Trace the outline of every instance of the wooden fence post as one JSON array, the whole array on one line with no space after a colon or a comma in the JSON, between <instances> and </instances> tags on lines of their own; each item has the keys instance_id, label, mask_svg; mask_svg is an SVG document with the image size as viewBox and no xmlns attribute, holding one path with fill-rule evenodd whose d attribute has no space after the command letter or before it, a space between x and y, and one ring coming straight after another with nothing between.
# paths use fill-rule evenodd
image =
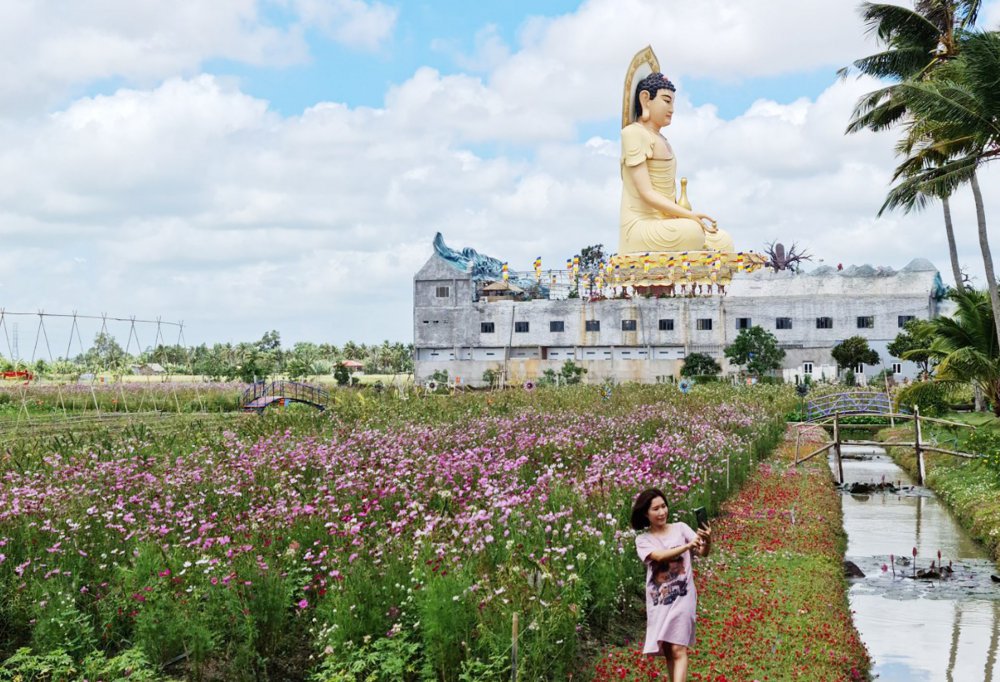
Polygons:
<instances>
[{"instance_id":1,"label":"wooden fence post","mask_svg":"<svg viewBox=\"0 0 1000 682\"><path fill-rule=\"evenodd\" d=\"M511 682L517 682L518 668L518 637L519 615L516 611L513 615L512 624L512 636L511 659Z\"/></svg>"},{"instance_id":2,"label":"wooden fence post","mask_svg":"<svg viewBox=\"0 0 1000 682\"><path fill-rule=\"evenodd\" d=\"M834 447L838 471L838 483L842 485L844 484L844 478L842 462L841 443L839 427L839 415L835 414L834 417L833 431L834 439Z\"/></svg>"},{"instance_id":3,"label":"wooden fence post","mask_svg":"<svg viewBox=\"0 0 1000 682\"><path fill-rule=\"evenodd\" d=\"M925 475L925 469L923 456L922 443L921 444L922 433L920 421L919 407L915 404L913 407L914 414L915 436L915 448L917 463L918 485L924 485Z\"/></svg>"},{"instance_id":4,"label":"wooden fence post","mask_svg":"<svg viewBox=\"0 0 1000 682\"><path fill-rule=\"evenodd\" d=\"M796 429L795 459L795 465L797 468L799 461L799 452L801 432L801 426L797 426Z\"/></svg>"}]
</instances>

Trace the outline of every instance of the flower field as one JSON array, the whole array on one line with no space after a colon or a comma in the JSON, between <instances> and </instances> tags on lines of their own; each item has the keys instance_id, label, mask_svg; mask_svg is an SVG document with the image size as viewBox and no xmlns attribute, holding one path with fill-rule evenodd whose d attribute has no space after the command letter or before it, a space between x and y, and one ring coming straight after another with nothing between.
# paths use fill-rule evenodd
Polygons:
<instances>
[{"instance_id":1,"label":"flower field","mask_svg":"<svg viewBox=\"0 0 1000 682\"><path fill-rule=\"evenodd\" d=\"M94 412L134 412L151 411L174 412L209 412L232 411L239 409L239 397L247 386L239 382L167 381L160 378L137 377L132 381L86 381L75 383L31 383L27 385L10 382L0 382L0 418L5 415L22 417L51 414L61 415Z\"/></svg>"},{"instance_id":2,"label":"flower field","mask_svg":"<svg viewBox=\"0 0 1000 682\"><path fill-rule=\"evenodd\" d=\"M511 678L513 614L519 615L516 665L521 680L586 678L587 661L579 643L600 638L643 589L626 517L636 491L653 483L665 489L680 517L699 504L715 511L780 437L790 396L777 388L702 387L685 396L667 386L616 388L611 396L594 387L499 394L398 400L387 396L345 398L330 415L239 416L229 432L192 429L168 448L154 438L84 441L16 457L0 452L0 661L0 679L108 679L129 672L130 679L161 679L486 680ZM746 569L780 571L781 561Z\"/></svg>"},{"instance_id":3,"label":"flower field","mask_svg":"<svg viewBox=\"0 0 1000 682\"><path fill-rule=\"evenodd\" d=\"M833 488L825 460L813 460L797 469L790 466L794 448L787 442L778 448L775 456L760 465L743 489L725 504L713 528L713 554L696 562L695 579L699 594L698 641L691 657L690 680L706 682L725 682L807 680L811 682L867 681L870 662L851 620L841 562L845 545L838 494ZM595 680L656 680L665 668L662 659L647 659L637 648L623 647L610 650L596 665Z\"/></svg>"}]
</instances>

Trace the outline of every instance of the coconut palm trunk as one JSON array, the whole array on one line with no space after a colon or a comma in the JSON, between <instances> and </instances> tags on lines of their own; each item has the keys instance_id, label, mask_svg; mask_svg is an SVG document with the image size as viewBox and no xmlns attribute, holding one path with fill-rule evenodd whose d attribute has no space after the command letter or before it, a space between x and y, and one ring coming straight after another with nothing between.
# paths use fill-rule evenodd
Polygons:
<instances>
[{"instance_id":1,"label":"coconut palm trunk","mask_svg":"<svg viewBox=\"0 0 1000 682\"><path fill-rule=\"evenodd\" d=\"M998 343L1000 343L1000 298L986 227L984 204L976 173L973 172L970 182L972 189L976 208L979 239L983 258L988 290L993 313L994 323L997 335Z\"/></svg>"},{"instance_id":2,"label":"coconut palm trunk","mask_svg":"<svg viewBox=\"0 0 1000 682\"><path fill-rule=\"evenodd\" d=\"M954 233L949 201L948 197L943 197L942 202L947 239L951 264L955 281L955 286L957 290L962 290L964 286L962 275L957 254L957 248Z\"/></svg>"}]
</instances>

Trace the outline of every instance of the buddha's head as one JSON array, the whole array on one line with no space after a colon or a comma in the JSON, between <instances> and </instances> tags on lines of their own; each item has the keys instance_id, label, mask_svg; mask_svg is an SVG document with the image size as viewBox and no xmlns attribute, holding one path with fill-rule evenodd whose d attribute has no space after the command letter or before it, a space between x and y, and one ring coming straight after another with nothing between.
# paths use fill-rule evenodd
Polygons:
<instances>
[{"instance_id":1,"label":"buddha's head","mask_svg":"<svg viewBox=\"0 0 1000 682\"><path fill-rule=\"evenodd\" d=\"M661 73L651 73L640 81L636 87L634 102L634 114L635 120L653 122L658 128L669 124L673 111L673 100L676 89L672 82Z\"/></svg>"}]
</instances>

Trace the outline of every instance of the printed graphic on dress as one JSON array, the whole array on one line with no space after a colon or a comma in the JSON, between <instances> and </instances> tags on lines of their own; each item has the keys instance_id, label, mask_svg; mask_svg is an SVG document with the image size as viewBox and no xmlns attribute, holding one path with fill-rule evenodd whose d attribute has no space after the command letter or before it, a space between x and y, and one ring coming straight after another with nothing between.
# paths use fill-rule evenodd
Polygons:
<instances>
[{"instance_id":1,"label":"printed graphic on dress","mask_svg":"<svg viewBox=\"0 0 1000 682\"><path fill-rule=\"evenodd\" d=\"M651 577L648 587L652 600L652 605L670 605L679 598L687 595L687 575L684 567L683 554L671 560L653 561L651 569Z\"/></svg>"}]
</instances>

